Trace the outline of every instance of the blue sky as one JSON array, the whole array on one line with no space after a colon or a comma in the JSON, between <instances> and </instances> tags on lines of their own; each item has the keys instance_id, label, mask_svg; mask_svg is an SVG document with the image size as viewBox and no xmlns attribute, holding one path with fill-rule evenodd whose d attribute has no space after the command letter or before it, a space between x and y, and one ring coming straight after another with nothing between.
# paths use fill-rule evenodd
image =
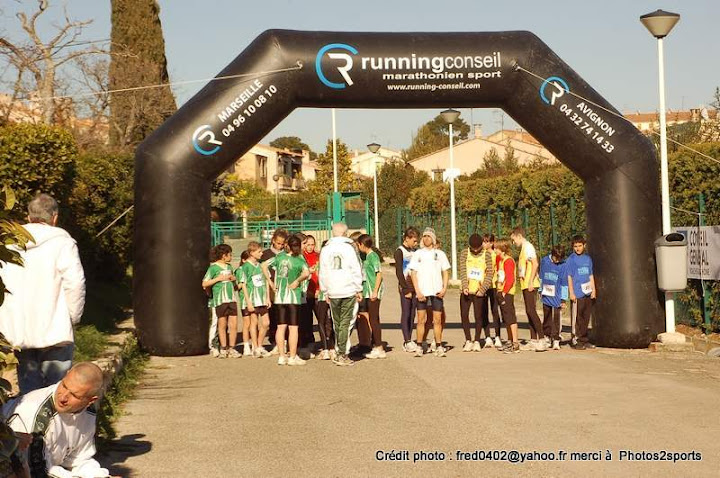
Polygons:
<instances>
[{"instance_id":1,"label":"blue sky","mask_svg":"<svg viewBox=\"0 0 720 478\"><path fill-rule=\"evenodd\" d=\"M264 30L274 28L314 30L403 32L408 31L479 31L528 30L536 34L592 86L621 111L655 111L658 103L656 41L639 22L639 16L660 8L681 14L682 18L665 42L666 84L667 107L671 109L690 108L710 103L716 86L720 86L720 43L717 39L717 23L720 18L720 0L666 0L662 2L641 0L569 1L517 0L513 2L470 0L443 2L420 0L365 0L356 2L316 0L267 0L260 2L229 0L159 0L171 81L180 81L213 77ZM412 134L420 125L434 117L440 110L354 110L337 110L337 135L352 148L364 150L366 144L374 141L396 150L409 146ZM95 20L84 35L85 40L109 38L110 22L110 0L56 0L41 29L45 39L52 34L51 22L61 19L62 5L66 5L71 18ZM266 142L278 136L291 135L299 136L314 149L321 151L331 134L331 110L301 109L291 114L266 138ZM481 123L484 134L500 129L502 116L499 111L486 109L461 109L465 122ZM12 14L18 6L5 2L0 32L12 38L18 35L17 23ZM194 84L173 89L180 105L190 98L203 84ZM511 119L504 115L505 128L516 127ZM20 6L33 6L36 1L24 0Z\"/></svg>"}]
</instances>

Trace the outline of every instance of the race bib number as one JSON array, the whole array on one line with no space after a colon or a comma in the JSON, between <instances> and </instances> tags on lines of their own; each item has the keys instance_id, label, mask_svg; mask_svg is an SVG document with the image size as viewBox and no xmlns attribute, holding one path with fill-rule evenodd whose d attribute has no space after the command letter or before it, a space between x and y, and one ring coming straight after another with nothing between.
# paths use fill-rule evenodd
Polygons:
<instances>
[{"instance_id":1,"label":"race bib number","mask_svg":"<svg viewBox=\"0 0 720 478\"><path fill-rule=\"evenodd\" d=\"M586 282L586 283L581 284L581 289L584 294L589 295L592 293L592 285L590 282Z\"/></svg>"},{"instance_id":2,"label":"race bib number","mask_svg":"<svg viewBox=\"0 0 720 478\"><path fill-rule=\"evenodd\" d=\"M220 271L219 275L222 279L223 281L227 281L232 273L232 271L225 269Z\"/></svg>"},{"instance_id":3,"label":"race bib number","mask_svg":"<svg viewBox=\"0 0 720 478\"><path fill-rule=\"evenodd\" d=\"M263 286L263 278L261 274L257 274L252 276L252 281L254 286L259 288Z\"/></svg>"},{"instance_id":4,"label":"race bib number","mask_svg":"<svg viewBox=\"0 0 720 478\"><path fill-rule=\"evenodd\" d=\"M468 273L468 277L470 280L483 281L484 277L484 270L476 268L471 268Z\"/></svg>"},{"instance_id":5,"label":"race bib number","mask_svg":"<svg viewBox=\"0 0 720 478\"><path fill-rule=\"evenodd\" d=\"M498 270L498 283L504 283L505 281L505 272L504 270L500 270L499 272Z\"/></svg>"},{"instance_id":6,"label":"race bib number","mask_svg":"<svg viewBox=\"0 0 720 478\"><path fill-rule=\"evenodd\" d=\"M556 293L556 285L547 284L542 286L542 294L543 296L554 297Z\"/></svg>"}]
</instances>

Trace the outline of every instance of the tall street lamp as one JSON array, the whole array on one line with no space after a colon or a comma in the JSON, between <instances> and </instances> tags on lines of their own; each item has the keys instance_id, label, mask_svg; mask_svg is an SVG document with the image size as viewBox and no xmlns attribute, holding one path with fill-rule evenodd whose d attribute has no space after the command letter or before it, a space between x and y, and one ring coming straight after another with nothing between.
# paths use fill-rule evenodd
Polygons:
<instances>
[{"instance_id":1,"label":"tall street lamp","mask_svg":"<svg viewBox=\"0 0 720 478\"><path fill-rule=\"evenodd\" d=\"M276 210L275 219L277 223L279 220L279 188L278 183L281 176L277 174L273 175L274 176L272 177L275 182L275 208Z\"/></svg>"},{"instance_id":2,"label":"tall street lamp","mask_svg":"<svg viewBox=\"0 0 720 478\"><path fill-rule=\"evenodd\" d=\"M451 253L452 257L451 262L452 280L457 282L457 255L456 232L455 205L455 191L454 182L458 172L454 168L453 145L453 123L460 117L460 112L453 109L448 109L441 112L442 119L449 125L449 146L450 166L446 173L446 177L449 178L450 186L450 210L451 232Z\"/></svg>"},{"instance_id":3,"label":"tall street lamp","mask_svg":"<svg viewBox=\"0 0 720 478\"><path fill-rule=\"evenodd\" d=\"M663 38L667 36L680 19L681 15L661 10L640 16L640 21L657 40L658 46L658 74L659 96L661 174L661 193L662 227L663 236L671 233L671 226L667 148L666 125L664 70ZM672 293L665 293L666 312L666 332L675 333L675 324L674 303Z\"/></svg>"},{"instance_id":4,"label":"tall street lamp","mask_svg":"<svg viewBox=\"0 0 720 478\"><path fill-rule=\"evenodd\" d=\"M381 146L380 144L374 142L367 145L368 150L376 156L373 159L373 167L374 189L374 227L375 243L375 247L379 249L379 232L378 209L377 175L377 169L378 159L377 154Z\"/></svg>"}]
</instances>

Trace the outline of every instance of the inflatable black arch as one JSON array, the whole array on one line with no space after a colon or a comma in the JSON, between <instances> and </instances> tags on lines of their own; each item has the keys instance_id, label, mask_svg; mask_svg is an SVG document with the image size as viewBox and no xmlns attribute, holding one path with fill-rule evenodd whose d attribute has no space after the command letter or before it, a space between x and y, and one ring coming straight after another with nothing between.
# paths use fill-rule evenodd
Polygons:
<instances>
[{"instance_id":1,"label":"inflatable black arch","mask_svg":"<svg viewBox=\"0 0 720 478\"><path fill-rule=\"evenodd\" d=\"M594 311L595 340L598 345L628 348L646 347L664 327L657 288L653 244L660 234L659 185L654 146L632 125L614 114L618 112L531 32L455 33L362 33L267 30L217 76L223 80L210 82L139 146L135 157L134 306L136 324L142 346L152 354L178 356L207 352L207 300L199 284L206 269L210 242L209 226L211 181L297 107L394 108L501 107L584 181L588 224L599 298Z\"/></svg>"}]
</instances>

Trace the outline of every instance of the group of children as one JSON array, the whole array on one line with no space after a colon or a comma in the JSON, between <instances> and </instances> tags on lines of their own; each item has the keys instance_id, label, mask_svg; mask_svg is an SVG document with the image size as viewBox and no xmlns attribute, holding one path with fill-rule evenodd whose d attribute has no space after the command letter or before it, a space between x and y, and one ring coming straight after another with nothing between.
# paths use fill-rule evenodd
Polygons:
<instances>
[{"instance_id":1,"label":"group of children","mask_svg":"<svg viewBox=\"0 0 720 478\"><path fill-rule=\"evenodd\" d=\"M479 351L492 346L508 354L523 350L542 351L561 348L561 312L568 301L572 303L572 329L571 346L580 350L594 347L587 338L592 302L596 295L592 261L585 251L585 239L578 235L572 239L573 253L566 260L563 246L555 245L547 256L540 258L521 228L515 228L509 238L496 239L490 234L472 234L458 261L460 284L460 314L465 337L463 352ZM319 287L319 254L314 237L277 230L271 239L271 247L264 251L258 242L250 242L237 267L233 269L231 246L221 244L213 248L210 266L201 284L208 294L213 319L209 339L210 353L219 358L247 356L262 357L277 355L279 365L305 365L297 350L307 348L307 355L331 361L351 350L336 351L329 302ZM444 299L448 288L450 264L431 227L421 233L412 227L405 231L403 242L394 255L400 297L403 350L420 357L429 352L441 357L447 355L442 336L445 323ZM359 333L355 352L371 359L386 358L380 322L380 306L384 290L381 268L382 259L368 234L351 235L363 265L363 299L358 299L356 319L352 325ZM531 338L525 345L520 345L513 297L519 288L529 322ZM316 319L320 338L319 350L314 350L313 315ZM237 350L238 317L242 318L242 354ZM500 340L500 317L507 328L507 341ZM539 292L542 304L543 321L535 309ZM474 310L475 334L471 338L470 307ZM511 254L511 243L520 249L517 263ZM270 352L263 347L266 336L273 347ZM430 328L434 336L432 346L426 343ZM416 315L416 341L411 340ZM489 318L492 313L494 334ZM425 326L430 318L433 326Z\"/></svg>"},{"instance_id":2,"label":"group of children","mask_svg":"<svg viewBox=\"0 0 720 478\"><path fill-rule=\"evenodd\" d=\"M324 360L335 360L338 355L330 313L329 300L319 287L319 253L313 236L299 233L290 234L280 228L273 235L270 248L263 250L259 243L252 241L242 254L237 268L232 268L232 249L226 243L215 246L211 252L211 263L201 283L208 295L212 318L208 345L213 356L220 358L238 358L242 356L265 357L277 355L279 365L305 365L306 361L300 357L299 349L307 349L307 355ZM381 269L382 260L369 235L359 233L351 236L363 266L363 285L362 300L358 301L355 325L362 343L356 349L370 359L386 358L380 327L380 303L384 290ZM313 315L316 319L320 338L319 350L314 350ZM242 317L242 353L237 349L238 317ZM264 341L267 336L273 348L269 351L264 348ZM351 350L345 350L341 355L346 355Z\"/></svg>"}]
</instances>

